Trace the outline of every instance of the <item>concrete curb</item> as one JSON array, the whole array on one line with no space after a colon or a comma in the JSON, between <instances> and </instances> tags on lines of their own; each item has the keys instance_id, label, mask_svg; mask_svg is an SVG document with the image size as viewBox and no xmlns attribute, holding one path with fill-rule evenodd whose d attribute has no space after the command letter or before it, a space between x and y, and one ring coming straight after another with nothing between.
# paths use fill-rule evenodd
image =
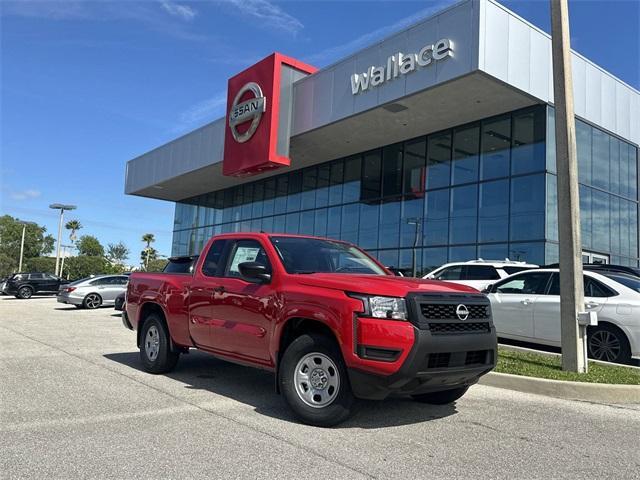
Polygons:
<instances>
[{"instance_id":1,"label":"concrete curb","mask_svg":"<svg viewBox=\"0 0 640 480\"><path fill-rule=\"evenodd\" d=\"M494 372L490 373L480 378L479 384L495 387L565 399L620 404L640 404L640 385L618 385L576 382L536 378L524 376Z\"/></svg>"}]
</instances>

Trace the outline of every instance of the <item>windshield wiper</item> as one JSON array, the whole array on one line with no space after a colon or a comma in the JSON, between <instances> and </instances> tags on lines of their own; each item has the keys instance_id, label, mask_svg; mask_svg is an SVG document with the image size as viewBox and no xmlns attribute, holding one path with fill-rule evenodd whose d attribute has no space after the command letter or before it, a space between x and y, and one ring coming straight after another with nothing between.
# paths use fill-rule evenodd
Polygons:
<instances>
[{"instance_id":1,"label":"windshield wiper","mask_svg":"<svg viewBox=\"0 0 640 480\"><path fill-rule=\"evenodd\" d=\"M294 274L311 274L318 273L317 271L307 270L299 270L294 272L296 273Z\"/></svg>"}]
</instances>

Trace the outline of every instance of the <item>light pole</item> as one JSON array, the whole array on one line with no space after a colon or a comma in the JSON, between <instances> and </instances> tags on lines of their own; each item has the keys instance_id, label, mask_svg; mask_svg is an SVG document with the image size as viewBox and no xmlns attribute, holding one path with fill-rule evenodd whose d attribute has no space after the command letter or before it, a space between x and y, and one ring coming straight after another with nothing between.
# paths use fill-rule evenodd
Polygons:
<instances>
[{"instance_id":1,"label":"light pole","mask_svg":"<svg viewBox=\"0 0 640 480\"><path fill-rule=\"evenodd\" d=\"M17 222L23 225L21 243L19 262L18 272L21 272L22 270L23 259L24 249L25 236L26 230L27 225L37 225L36 223L27 221L20 221L20 220Z\"/></svg>"},{"instance_id":2,"label":"light pole","mask_svg":"<svg viewBox=\"0 0 640 480\"><path fill-rule=\"evenodd\" d=\"M60 251L61 243L61 238L63 221L64 211L67 210L69 211L78 208L74 205L71 205L56 203L49 205L50 209L60 210L59 224L57 242L56 250L56 254L55 275L58 276L59 272Z\"/></svg>"},{"instance_id":3,"label":"light pole","mask_svg":"<svg viewBox=\"0 0 640 480\"><path fill-rule=\"evenodd\" d=\"M415 217L411 217L406 220L407 224L411 225L415 225L415 234L412 251L412 277L416 278L417 274L417 246L419 238L419 228L421 224L421 218Z\"/></svg>"},{"instance_id":4,"label":"light pole","mask_svg":"<svg viewBox=\"0 0 640 480\"><path fill-rule=\"evenodd\" d=\"M586 373L588 368L585 345L586 328L579 326L579 320L584 316L585 308L581 254L582 249L581 238L579 194L572 79L568 3L567 0L551 0L552 59L555 114L557 174L557 197L559 244L560 317L561 335L562 370L582 373Z\"/></svg>"},{"instance_id":5,"label":"light pole","mask_svg":"<svg viewBox=\"0 0 640 480\"><path fill-rule=\"evenodd\" d=\"M62 249L63 249L62 254L61 262L60 267L60 275L58 276L62 277L65 259L66 257L66 250L67 248L71 249L75 247L72 245L61 245Z\"/></svg>"}]
</instances>

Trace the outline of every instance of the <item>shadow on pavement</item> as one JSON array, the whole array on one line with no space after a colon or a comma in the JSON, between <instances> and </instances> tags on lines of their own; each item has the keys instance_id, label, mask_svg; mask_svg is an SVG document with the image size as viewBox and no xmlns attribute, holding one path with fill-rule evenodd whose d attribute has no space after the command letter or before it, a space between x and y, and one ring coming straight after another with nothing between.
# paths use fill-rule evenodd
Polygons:
<instances>
[{"instance_id":1,"label":"shadow on pavement","mask_svg":"<svg viewBox=\"0 0 640 480\"><path fill-rule=\"evenodd\" d=\"M204 390L230 398L253 407L257 413L290 422L299 423L291 413L281 396L275 393L275 379L272 373L223 361L202 352L192 351L187 355L182 355L175 370L165 375L185 384L185 388L191 389ZM455 404L440 406L423 404L407 398L393 398L383 401L357 401L355 415L348 421L338 426L338 428L376 428L414 424L446 417L457 413ZM139 351L123 353L105 354L105 358L143 372L139 357Z\"/></svg>"}]
</instances>

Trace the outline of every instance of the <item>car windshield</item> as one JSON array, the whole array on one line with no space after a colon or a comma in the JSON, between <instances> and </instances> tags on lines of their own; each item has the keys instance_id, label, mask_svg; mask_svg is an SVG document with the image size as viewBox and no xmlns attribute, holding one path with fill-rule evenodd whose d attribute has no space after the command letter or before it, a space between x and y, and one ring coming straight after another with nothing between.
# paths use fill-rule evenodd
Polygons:
<instances>
[{"instance_id":1,"label":"car windshield","mask_svg":"<svg viewBox=\"0 0 640 480\"><path fill-rule=\"evenodd\" d=\"M293 274L332 273L389 275L385 271L363 252L357 248L341 242L301 237L271 237L272 243L278 252L287 272Z\"/></svg>"},{"instance_id":2,"label":"car windshield","mask_svg":"<svg viewBox=\"0 0 640 480\"><path fill-rule=\"evenodd\" d=\"M640 279L629 275L617 274L603 274L607 277L639 293L640 293Z\"/></svg>"}]
</instances>

